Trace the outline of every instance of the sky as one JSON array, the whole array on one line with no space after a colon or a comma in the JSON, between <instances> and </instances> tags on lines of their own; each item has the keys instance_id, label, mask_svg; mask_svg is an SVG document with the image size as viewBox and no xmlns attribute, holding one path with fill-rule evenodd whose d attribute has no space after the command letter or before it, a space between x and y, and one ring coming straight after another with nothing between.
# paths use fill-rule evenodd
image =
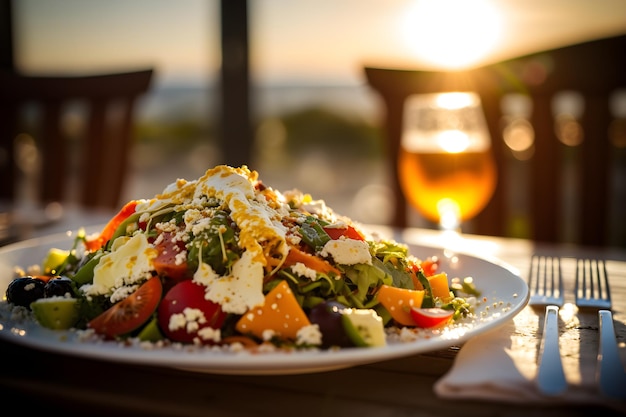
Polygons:
<instances>
[{"instance_id":1,"label":"sky","mask_svg":"<svg viewBox=\"0 0 626 417\"><path fill-rule=\"evenodd\" d=\"M470 67L577 42L626 33L626 0L435 0L249 0L249 17L252 79L259 82L324 83L363 83L362 67L366 65L424 69ZM219 0L213 0L19 0L15 5L16 62L20 69L32 72L96 72L148 66L157 67L158 83L194 83L215 81L220 67L219 37ZM432 4L444 6L444 21L439 20L440 12Z\"/></svg>"}]
</instances>

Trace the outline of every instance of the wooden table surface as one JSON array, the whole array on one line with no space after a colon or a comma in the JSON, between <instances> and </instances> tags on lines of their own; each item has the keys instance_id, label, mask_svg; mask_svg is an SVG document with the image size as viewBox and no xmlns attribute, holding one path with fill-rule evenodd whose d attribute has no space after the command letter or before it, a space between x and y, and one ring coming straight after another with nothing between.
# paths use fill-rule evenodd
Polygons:
<instances>
[{"instance_id":1,"label":"wooden table surface","mask_svg":"<svg viewBox=\"0 0 626 417\"><path fill-rule=\"evenodd\" d=\"M613 407L601 404L588 405L568 403L551 406L543 404L520 404L468 399L460 400L436 397L432 386L450 369L461 346L347 369L309 374L262 376L220 375L161 367L139 366L54 354L0 341L3 362L0 366L0 398L6 410L11 404L21 414L30 411L60 411L65 415L115 416L119 415L178 416L451 416L468 415L493 416L581 416L600 411L603 415L622 415ZM614 320L623 364L626 360L626 250L596 250L572 247L536 246L529 241L471 236L465 236L473 253L502 260L518 270L522 277L527 277L531 254L538 251L564 256L600 256L607 259L612 288ZM575 342L585 339L586 343L597 344L598 332L597 315L580 315L577 326L562 325L561 344L565 360L574 360L575 353L568 352ZM515 335L538 347L540 314L527 306L516 318L516 323L524 323ZM398 240L427 245L438 246L442 241L440 232L412 229L400 232L382 228L382 232L391 234ZM572 303L574 275L564 263L566 303Z\"/></svg>"}]
</instances>

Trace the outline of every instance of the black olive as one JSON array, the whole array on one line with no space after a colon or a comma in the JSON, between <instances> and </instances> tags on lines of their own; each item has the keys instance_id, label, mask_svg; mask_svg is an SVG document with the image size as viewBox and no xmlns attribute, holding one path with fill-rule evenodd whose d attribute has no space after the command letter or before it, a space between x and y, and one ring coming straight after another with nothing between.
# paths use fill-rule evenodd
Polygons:
<instances>
[{"instance_id":1,"label":"black olive","mask_svg":"<svg viewBox=\"0 0 626 417\"><path fill-rule=\"evenodd\" d=\"M322 347L329 348L333 346L346 347L354 346L354 344L348 336L343 326L341 309L347 308L342 304L335 301L327 301L317 305L310 310L308 317L312 324L318 324L320 330L322 334Z\"/></svg>"},{"instance_id":2,"label":"black olive","mask_svg":"<svg viewBox=\"0 0 626 417\"><path fill-rule=\"evenodd\" d=\"M31 277L20 277L12 281L7 288L6 293L7 301L12 304L29 308L31 303L39 299L44 297L45 282L39 279Z\"/></svg>"},{"instance_id":3,"label":"black olive","mask_svg":"<svg viewBox=\"0 0 626 417\"><path fill-rule=\"evenodd\" d=\"M69 296L74 297L75 293L73 285L73 281L67 277L63 277L59 276L53 278L46 283L44 289L44 297L48 298L56 296L66 296L67 293Z\"/></svg>"}]
</instances>

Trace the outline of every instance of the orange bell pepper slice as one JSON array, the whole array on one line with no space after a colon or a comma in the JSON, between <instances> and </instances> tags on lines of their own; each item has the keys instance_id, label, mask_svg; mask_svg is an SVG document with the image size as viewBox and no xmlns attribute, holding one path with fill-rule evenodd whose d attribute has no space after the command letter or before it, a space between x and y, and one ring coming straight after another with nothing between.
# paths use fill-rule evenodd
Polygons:
<instances>
[{"instance_id":1,"label":"orange bell pepper slice","mask_svg":"<svg viewBox=\"0 0 626 417\"><path fill-rule=\"evenodd\" d=\"M292 266L299 262L303 264L307 267L316 271L327 274L331 271L337 275L341 275L340 271L325 260L311 254L305 252L295 247L291 247L283 265L285 266Z\"/></svg>"}]
</instances>

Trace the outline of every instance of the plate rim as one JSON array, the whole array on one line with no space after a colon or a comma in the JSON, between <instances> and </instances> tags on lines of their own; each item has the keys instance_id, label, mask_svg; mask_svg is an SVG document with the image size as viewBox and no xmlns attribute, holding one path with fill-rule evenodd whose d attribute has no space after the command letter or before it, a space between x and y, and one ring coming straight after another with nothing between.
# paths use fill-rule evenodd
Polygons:
<instances>
[{"instance_id":1,"label":"plate rim","mask_svg":"<svg viewBox=\"0 0 626 417\"><path fill-rule=\"evenodd\" d=\"M378 348L344 348L336 350L309 350L289 352L233 353L176 344L167 348L146 349L140 345L134 345L128 348L122 347L116 342L102 342L62 341L66 334L72 335L71 339L77 338L76 331L56 331L43 328L35 323L26 323L29 334L20 337L7 324L0 322L0 339L39 350L96 360L103 360L118 363L176 368L191 371L220 374L267 375L301 374L341 369L385 361L461 345L471 338L499 327L511 320L527 305L529 297L527 285L515 268L500 259L456 251L454 255L502 269L508 273L507 279L524 291L516 296L517 302L499 318L479 323L457 338L449 339L441 337L423 342L422 338L416 342L398 342ZM0 259L7 254L22 250L67 242L71 244L73 237L66 233L58 233L14 243L0 248ZM442 254L445 249L435 245L406 242L412 254L415 249L432 252L436 255ZM28 336L33 329L36 335ZM176 357L167 360L173 353ZM50 338L44 338L45 334L50 334ZM177 355L181 349L185 354Z\"/></svg>"}]
</instances>

